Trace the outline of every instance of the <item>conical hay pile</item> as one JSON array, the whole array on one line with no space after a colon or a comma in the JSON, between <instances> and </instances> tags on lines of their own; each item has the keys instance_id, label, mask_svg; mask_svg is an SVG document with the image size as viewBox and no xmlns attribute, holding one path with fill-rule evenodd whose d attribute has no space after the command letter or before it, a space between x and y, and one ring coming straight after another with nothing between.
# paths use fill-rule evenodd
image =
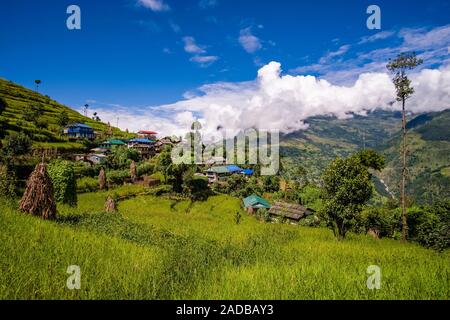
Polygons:
<instances>
[{"instance_id":1,"label":"conical hay pile","mask_svg":"<svg viewBox=\"0 0 450 320\"><path fill-rule=\"evenodd\" d=\"M47 172L46 164L42 163L37 165L35 169L28 179L25 192L20 202L20 210L27 213L46 219L52 219L56 217L56 205L54 197L52 181Z\"/></svg>"},{"instance_id":2,"label":"conical hay pile","mask_svg":"<svg viewBox=\"0 0 450 320\"><path fill-rule=\"evenodd\" d=\"M104 190L106 187L106 176L105 172L103 168L101 168L98 178L98 182L100 190Z\"/></svg>"}]
</instances>

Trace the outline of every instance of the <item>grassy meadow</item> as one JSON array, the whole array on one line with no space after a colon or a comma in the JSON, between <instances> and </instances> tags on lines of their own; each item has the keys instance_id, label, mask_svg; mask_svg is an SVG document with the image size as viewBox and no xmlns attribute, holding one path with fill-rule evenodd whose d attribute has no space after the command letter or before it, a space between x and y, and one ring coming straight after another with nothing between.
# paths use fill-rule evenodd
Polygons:
<instances>
[{"instance_id":1,"label":"grassy meadow","mask_svg":"<svg viewBox=\"0 0 450 320\"><path fill-rule=\"evenodd\" d=\"M243 212L238 199L224 195L211 197L205 202L180 201L151 196L140 196L120 202L118 214L102 213L106 192L79 194L78 209L60 205L58 221L46 221L17 212L13 204L0 200L0 299L450 299L450 252L439 253L418 246L387 239L376 240L367 236L351 235L344 241L336 241L329 230L261 222ZM367 275L366 270L369 265L381 266L381 290L369 290L366 285ZM79 265L81 269L81 290L66 289L68 265ZM116 188L115 193L140 192L139 186ZM239 225L235 223L235 217L238 210L242 215Z\"/></svg>"}]
</instances>

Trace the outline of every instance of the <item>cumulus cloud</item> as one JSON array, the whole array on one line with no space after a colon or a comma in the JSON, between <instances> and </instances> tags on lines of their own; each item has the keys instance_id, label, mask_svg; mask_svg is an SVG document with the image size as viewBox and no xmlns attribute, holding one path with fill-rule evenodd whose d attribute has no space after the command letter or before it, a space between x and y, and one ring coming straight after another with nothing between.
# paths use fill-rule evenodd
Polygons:
<instances>
[{"instance_id":1,"label":"cumulus cloud","mask_svg":"<svg viewBox=\"0 0 450 320\"><path fill-rule=\"evenodd\" d=\"M228 129L234 132L249 128L277 129L285 133L308 128L305 122L309 117L326 115L347 118L353 114L364 114L375 109L400 110L400 105L394 102L395 92L389 74L380 72L366 73L360 74L355 82L350 86L334 85L326 80L307 75L307 76L282 75L280 62L271 62L259 70L256 80L237 83L220 82L200 87L197 95L191 93L182 100L175 103L141 110L139 115L126 113L126 123L129 128L135 130L146 128L159 131L164 134L179 134L186 132L194 119L202 123L204 132L211 136L217 135L219 129ZM450 65L436 69L424 69L411 75L412 83L417 92L408 102L407 108L412 112L438 111L450 108ZM164 117L155 115L164 113Z\"/></svg>"},{"instance_id":2,"label":"cumulus cloud","mask_svg":"<svg viewBox=\"0 0 450 320\"><path fill-rule=\"evenodd\" d=\"M244 49L246 51L249 53L253 53L261 49L262 45L260 39L253 35L250 27L240 30L239 42Z\"/></svg>"},{"instance_id":3,"label":"cumulus cloud","mask_svg":"<svg viewBox=\"0 0 450 320\"><path fill-rule=\"evenodd\" d=\"M198 54L205 53L206 51L204 48L197 45L195 39L192 37L188 36L183 38L184 46L184 50L189 53L193 53Z\"/></svg>"},{"instance_id":4,"label":"cumulus cloud","mask_svg":"<svg viewBox=\"0 0 450 320\"><path fill-rule=\"evenodd\" d=\"M162 0L138 0L138 4L147 8L151 9L151 10L156 12L161 11L166 11L170 10L170 7Z\"/></svg>"}]
</instances>

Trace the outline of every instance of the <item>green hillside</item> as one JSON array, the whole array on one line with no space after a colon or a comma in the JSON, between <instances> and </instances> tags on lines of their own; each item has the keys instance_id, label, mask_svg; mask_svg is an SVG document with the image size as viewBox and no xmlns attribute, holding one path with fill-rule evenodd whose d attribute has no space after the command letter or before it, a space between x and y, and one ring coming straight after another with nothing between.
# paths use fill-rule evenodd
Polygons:
<instances>
[{"instance_id":1,"label":"green hillside","mask_svg":"<svg viewBox=\"0 0 450 320\"><path fill-rule=\"evenodd\" d=\"M128 136L118 128L111 128L111 133L107 124L85 117L76 111L55 101L48 97L9 81L0 78L0 96L6 103L6 108L0 116L1 131L0 132L0 139L4 139L6 135L16 132L24 132L32 138L33 142L33 148L83 149L83 144L76 142L70 142L61 136L62 127L58 122L58 118L63 112L67 113L69 123L81 122L90 125L98 134L99 139L105 138L110 133L115 136L122 137Z\"/></svg>"},{"instance_id":2,"label":"green hillside","mask_svg":"<svg viewBox=\"0 0 450 320\"><path fill-rule=\"evenodd\" d=\"M324 168L337 156L347 156L364 147L374 149L385 155L387 160L387 167L378 177L384 181L385 185L379 179L375 181L378 193L389 196L386 190L386 185L392 193L397 194L399 178L399 155L401 120L399 113L380 111L376 111L364 116L355 116L349 119L339 119L328 117L313 118L306 121L310 126L308 130L295 132L281 138L281 151L285 167L293 172L296 166L301 165L307 170L309 178L314 181L318 181ZM408 123L410 156L409 154L410 178L408 189L417 202L430 202L437 197L449 196L450 184L450 129L448 125L450 118L450 109L442 112L425 114L412 117Z\"/></svg>"},{"instance_id":3,"label":"green hillside","mask_svg":"<svg viewBox=\"0 0 450 320\"><path fill-rule=\"evenodd\" d=\"M448 299L449 252L438 253L410 243L406 244L390 239L377 240L365 235L349 235L346 241L337 241L330 230L285 224L263 223L242 211L240 199L224 195L214 196L203 202L193 202L150 196L142 196L119 203L119 213L104 213L103 207L107 192L79 194L78 208L59 206L59 218L55 221L46 221L20 213L14 209L14 205L0 201L0 295L0 299L262 299ZM367 268L373 264L382 269L382 290L368 290L366 283L368 277ZM81 269L81 290L67 290L67 267L75 264ZM131 191L131 186L113 190L119 193ZM235 221L236 211L243 215L238 225Z\"/></svg>"},{"instance_id":4,"label":"green hillside","mask_svg":"<svg viewBox=\"0 0 450 320\"><path fill-rule=\"evenodd\" d=\"M420 202L433 202L441 198L450 196L450 177L449 173L450 167L450 109L445 111L423 115L419 115L408 122L408 149L409 153L408 160L409 169L408 176L408 194ZM388 139L380 149L386 155L387 163L386 169L382 172L381 176L386 183L390 186L392 190L396 190L400 176L400 163L399 159L400 141L400 136L398 133L395 138Z\"/></svg>"}]
</instances>

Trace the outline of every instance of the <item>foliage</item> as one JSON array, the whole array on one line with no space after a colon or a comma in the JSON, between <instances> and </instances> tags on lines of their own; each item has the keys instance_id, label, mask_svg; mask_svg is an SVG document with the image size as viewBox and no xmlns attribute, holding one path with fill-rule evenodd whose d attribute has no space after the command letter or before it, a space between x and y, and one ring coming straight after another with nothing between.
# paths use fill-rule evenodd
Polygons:
<instances>
[{"instance_id":1,"label":"foliage","mask_svg":"<svg viewBox=\"0 0 450 320\"><path fill-rule=\"evenodd\" d=\"M374 150L370 149L365 149L363 150L358 152L355 156L356 157L360 160L361 164L368 168L371 168L378 171L382 170L385 166L385 158Z\"/></svg>"},{"instance_id":2,"label":"foliage","mask_svg":"<svg viewBox=\"0 0 450 320\"><path fill-rule=\"evenodd\" d=\"M279 190L280 188L280 178L277 176L273 175L269 176L262 176L263 186L264 191L267 192L275 192Z\"/></svg>"},{"instance_id":3,"label":"foliage","mask_svg":"<svg viewBox=\"0 0 450 320\"><path fill-rule=\"evenodd\" d=\"M0 196L3 197L10 198L14 198L16 195L16 186L17 182L16 179L15 174L11 167L7 165L4 165L0 163Z\"/></svg>"},{"instance_id":4,"label":"foliage","mask_svg":"<svg viewBox=\"0 0 450 320\"><path fill-rule=\"evenodd\" d=\"M376 231L380 237L394 237L396 231L400 230L400 212L397 210L392 210L386 207L371 207L364 208L359 219L358 224L362 229L363 232L366 233L370 230Z\"/></svg>"},{"instance_id":5,"label":"foliage","mask_svg":"<svg viewBox=\"0 0 450 320\"><path fill-rule=\"evenodd\" d=\"M418 58L417 57L416 53L401 53L394 59L389 59L389 64L388 62L387 68L393 75L393 82L395 86L397 97L397 101L403 101L409 98L414 92L414 90L411 86L411 82L408 78L406 72L413 69L423 63L423 60Z\"/></svg>"},{"instance_id":6,"label":"foliage","mask_svg":"<svg viewBox=\"0 0 450 320\"><path fill-rule=\"evenodd\" d=\"M77 193L93 192L97 191L100 189L98 181L98 179L91 177L84 177L80 179L77 179Z\"/></svg>"},{"instance_id":7,"label":"foliage","mask_svg":"<svg viewBox=\"0 0 450 320\"><path fill-rule=\"evenodd\" d=\"M7 107L7 103L6 100L1 97L0 98L0 116Z\"/></svg>"},{"instance_id":8,"label":"foliage","mask_svg":"<svg viewBox=\"0 0 450 320\"><path fill-rule=\"evenodd\" d=\"M123 184L126 180L131 178L129 170L123 169L125 170L109 170L107 173L107 180L109 184L118 185L119 185Z\"/></svg>"},{"instance_id":9,"label":"foliage","mask_svg":"<svg viewBox=\"0 0 450 320\"><path fill-rule=\"evenodd\" d=\"M64 127L68 125L70 120L69 116L66 110L63 110L62 112L58 114L56 122L60 127Z\"/></svg>"},{"instance_id":10,"label":"foliage","mask_svg":"<svg viewBox=\"0 0 450 320\"><path fill-rule=\"evenodd\" d=\"M250 191L246 189L247 185L247 181L245 177L243 175L239 174L234 174L229 177L225 181L222 186L222 191L220 192L238 197L241 197L248 196L247 192Z\"/></svg>"},{"instance_id":11,"label":"foliage","mask_svg":"<svg viewBox=\"0 0 450 320\"><path fill-rule=\"evenodd\" d=\"M443 250L450 247L450 199L439 201L433 205L426 206L422 208L413 208L408 211L409 239L416 241L425 246L439 250Z\"/></svg>"},{"instance_id":12,"label":"foliage","mask_svg":"<svg viewBox=\"0 0 450 320\"><path fill-rule=\"evenodd\" d=\"M338 239L344 238L346 234L356 222L364 204L372 197L373 187L370 179L371 177L367 167L361 163L360 158L354 156L345 159L339 158L332 162L323 174L324 190L324 205L321 211L321 214L328 226L333 232Z\"/></svg>"},{"instance_id":13,"label":"foliage","mask_svg":"<svg viewBox=\"0 0 450 320\"><path fill-rule=\"evenodd\" d=\"M167 171L171 164L172 164L171 153L169 149L164 149L157 157L156 159L155 170L161 172L164 176L164 181L167 181L168 176L168 172Z\"/></svg>"},{"instance_id":14,"label":"foliage","mask_svg":"<svg viewBox=\"0 0 450 320\"><path fill-rule=\"evenodd\" d=\"M134 149L132 149L121 147L115 147L112 149L111 158L111 163L115 169L123 169L129 167L132 162L133 161L137 162L138 161L140 156L138 151Z\"/></svg>"},{"instance_id":15,"label":"foliage","mask_svg":"<svg viewBox=\"0 0 450 320\"><path fill-rule=\"evenodd\" d=\"M77 186L74 169L71 163L67 161L55 161L50 163L48 167L48 172L53 184L55 201L67 204L71 206L77 206Z\"/></svg>"},{"instance_id":16,"label":"foliage","mask_svg":"<svg viewBox=\"0 0 450 320\"><path fill-rule=\"evenodd\" d=\"M193 200L206 200L210 194L210 190L208 184L208 179L205 177L199 177L195 176L192 170L187 170L183 175L183 183L182 185L183 193L189 197Z\"/></svg>"},{"instance_id":17,"label":"foliage","mask_svg":"<svg viewBox=\"0 0 450 320\"><path fill-rule=\"evenodd\" d=\"M141 177L142 176L150 174L154 172L154 168L155 168L154 164L147 162L142 163L138 164L137 169L137 175Z\"/></svg>"},{"instance_id":18,"label":"foliage","mask_svg":"<svg viewBox=\"0 0 450 320\"><path fill-rule=\"evenodd\" d=\"M31 139L25 134L23 133L14 133L6 137L6 142L3 148L4 153L5 153L10 156L14 157L27 154L30 152L32 143Z\"/></svg>"}]
</instances>

